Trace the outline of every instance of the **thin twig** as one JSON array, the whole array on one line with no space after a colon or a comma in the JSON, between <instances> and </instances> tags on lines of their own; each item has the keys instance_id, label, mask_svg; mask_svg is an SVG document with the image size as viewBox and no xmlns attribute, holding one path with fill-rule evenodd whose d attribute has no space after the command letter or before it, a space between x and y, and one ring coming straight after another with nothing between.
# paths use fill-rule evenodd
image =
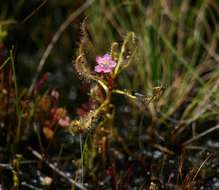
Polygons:
<instances>
[{"instance_id":1,"label":"thin twig","mask_svg":"<svg viewBox=\"0 0 219 190\"><path fill-rule=\"evenodd\" d=\"M196 173L193 177L192 181L196 181L195 180L198 175L200 171L206 163L207 161L208 163L209 159L213 156L211 155L207 157L203 162L198 169Z\"/></svg>"},{"instance_id":2,"label":"thin twig","mask_svg":"<svg viewBox=\"0 0 219 190\"><path fill-rule=\"evenodd\" d=\"M37 190L43 190L43 189L36 187L23 181L21 182L21 186L27 187L28 189Z\"/></svg>"},{"instance_id":3,"label":"thin twig","mask_svg":"<svg viewBox=\"0 0 219 190\"><path fill-rule=\"evenodd\" d=\"M42 155L35 150L34 150L30 147L28 147L28 149L34 156L48 165L48 167L49 167L58 174L64 178L70 183L73 185L77 186L78 188L82 190L86 190L86 188L80 183L79 183L72 179L67 176L66 175L63 171L59 170L56 166L44 159L43 159Z\"/></svg>"},{"instance_id":4,"label":"thin twig","mask_svg":"<svg viewBox=\"0 0 219 190\"><path fill-rule=\"evenodd\" d=\"M0 169L3 168L3 169L12 170L13 168L11 164L1 163L0 164Z\"/></svg>"},{"instance_id":5,"label":"thin twig","mask_svg":"<svg viewBox=\"0 0 219 190\"><path fill-rule=\"evenodd\" d=\"M24 23L28 20L35 14L38 12L36 11L39 11L48 1L49 0L44 0L40 5L27 16L25 17L21 23L23 24Z\"/></svg>"},{"instance_id":6,"label":"thin twig","mask_svg":"<svg viewBox=\"0 0 219 190\"><path fill-rule=\"evenodd\" d=\"M53 37L51 41L48 45L41 59L37 68L37 71L35 76L34 77L30 87L28 91L28 95L30 95L32 93L33 89L38 77L39 73L41 72L44 65L54 46L60 37L61 35L65 30L73 21L75 19L87 9L94 1L95 0L87 0L84 4L75 11L72 13L70 15L63 23L59 28Z\"/></svg>"},{"instance_id":7,"label":"thin twig","mask_svg":"<svg viewBox=\"0 0 219 190\"><path fill-rule=\"evenodd\" d=\"M184 147L189 144L190 144L195 141L208 134L218 129L219 129L219 124L207 130L202 133L201 133L198 135L190 139L182 144L183 148Z\"/></svg>"}]
</instances>

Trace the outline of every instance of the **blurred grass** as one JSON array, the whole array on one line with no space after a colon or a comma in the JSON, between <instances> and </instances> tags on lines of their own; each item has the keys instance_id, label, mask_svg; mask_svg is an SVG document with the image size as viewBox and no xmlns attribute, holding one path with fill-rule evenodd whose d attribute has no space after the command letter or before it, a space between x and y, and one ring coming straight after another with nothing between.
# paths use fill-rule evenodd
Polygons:
<instances>
[{"instance_id":1,"label":"blurred grass","mask_svg":"<svg viewBox=\"0 0 219 190\"><path fill-rule=\"evenodd\" d=\"M218 112L218 103L213 106L211 100L216 100L218 96L219 91L217 87L218 79L218 45L219 33L218 29L219 7L217 1L205 1L201 0L197 1L144 1L135 0L119 1L106 0L102 1L96 1L88 12L89 22L89 26L97 51L102 53L108 49L111 42L123 37L127 31L133 31L137 36L139 43L138 55L133 66L129 68L128 74L123 74L119 81L121 86L134 90L140 89L141 93L149 94L153 86L167 86L163 98L153 104L149 107L149 111L155 120L163 120L162 116L157 112L162 112L165 118L175 117L174 115L179 107L182 113L178 116L177 120L186 120L188 124L196 120L216 116ZM187 104L186 108L182 108L183 104ZM207 97L206 92L209 92ZM155 106L157 110L155 113Z\"/></svg>"}]
</instances>

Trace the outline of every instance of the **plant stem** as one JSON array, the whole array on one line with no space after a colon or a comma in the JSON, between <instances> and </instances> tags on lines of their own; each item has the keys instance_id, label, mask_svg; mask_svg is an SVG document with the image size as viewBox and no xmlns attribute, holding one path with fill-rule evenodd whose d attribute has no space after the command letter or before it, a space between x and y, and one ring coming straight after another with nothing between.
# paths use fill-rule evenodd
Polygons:
<instances>
[{"instance_id":1,"label":"plant stem","mask_svg":"<svg viewBox=\"0 0 219 190\"><path fill-rule=\"evenodd\" d=\"M13 54L13 50L10 50L10 58L12 66L12 69L14 81L15 97L15 107L17 115L18 121L15 140L16 144L19 142L20 138L21 122L21 115L22 115L20 110L18 102L19 102L18 93L17 80L15 66Z\"/></svg>"},{"instance_id":2,"label":"plant stem","mask_svg":"<svg viewBox=\"0 0 219 190\"><path fill-rule=\"evenodd\" d=\"M83 147L82 134L80 134L80 144L81 158L81 173L82 171L81 176L81 182L83 185L84 178L84 174L83 161L84 157L83 159Z\"/></svg>"}]
</instances>

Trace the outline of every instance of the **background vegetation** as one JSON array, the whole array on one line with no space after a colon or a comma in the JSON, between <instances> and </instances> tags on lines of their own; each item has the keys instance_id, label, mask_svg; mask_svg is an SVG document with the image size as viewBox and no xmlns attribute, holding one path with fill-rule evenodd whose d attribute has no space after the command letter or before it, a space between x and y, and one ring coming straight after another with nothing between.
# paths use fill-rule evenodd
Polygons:
<instances>
[{"instance_id":1,"label":"background vegetation","mask_svg":"<svg viewBox=\"0 0 219 190\"><path fill-rule=\"evenodd\" d=\"M168 0L154 1L128 0L54 1L21 1L7 1L0 3L0 183L0 189L136 189L219 189L218 131L219 127L219 45L219 5L217 0L196 0L172 1ZM89 37L93 45L86 50L89 67L93 68L96 55L102 55L110 51L111 43L118 42L121 46L127 33L131 31L136 34L137 50L131 65L126 70L122 71L116 81L116 86L139 97L153 96L157 89L164 89L159 97L146 105L141 102L134 102L119 95L112 96L112 100L115 110L112 120L101 126L97 126L78 134L69 133L69 127L60 125L57 120L68 117L72 120L87 113L92 107L89 90L94 84L85 80L81 80L73 65L77 56L82 36L81 26L85 17ZM53 46L45 60L42 69L38 68L46 49ZM60 26L66 26L65 30L59 30ZM53 43L57 32L59 38ZM36 83L32 82L35 77ZM32 91L30 89L34 83Z\"/></svg>"}]
</instances>

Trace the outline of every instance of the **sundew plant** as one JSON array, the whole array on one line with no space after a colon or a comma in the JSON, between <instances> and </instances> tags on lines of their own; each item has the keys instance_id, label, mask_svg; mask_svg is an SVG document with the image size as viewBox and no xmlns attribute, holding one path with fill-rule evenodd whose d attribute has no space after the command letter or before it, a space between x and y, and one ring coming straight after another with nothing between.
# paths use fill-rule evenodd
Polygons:
<instances>
[{"instance_id":1,"label":"sundew plant","mask_svg":"<svg viewBox=\"0 0 219 190\"><path fill-rule=\"evenodd\" d=\"M135 34L131 32L126 35L124 41L120 46L117 42L113 42L109 53L107 53L102 56L96 56L96 64L93 69L89 64L89 60L85 57L87 57L86 52L90 50L88 44L92 45L91 41L88 38L85 27L85 22L82 26L83 35L80 44L79 54L76 60L74 65L81 79L86 80L90 83L94 83L90 90L90 102L94 109L89 110L87 114L82 115L79 120L72 121L71 126L71 130L74 132L82 132L90 128L98 123L97 121L100 120L103 127L105 122L109 119L113 119L113 113L115 108L111 101L113 94L119 94L128 98L137 103L138 102L142 104L142 107L147 105L151 101L159 97L162 93L163 88L159 87L156 87L156 93L149 97L143 95L139 97L136 96L127 90L125 89L121 90L116 88L116 80L119 74L129 66L134 60L137 50L137 44ZM105 126L107 129L109 126Z\"/></svg>"}]
</instances>

